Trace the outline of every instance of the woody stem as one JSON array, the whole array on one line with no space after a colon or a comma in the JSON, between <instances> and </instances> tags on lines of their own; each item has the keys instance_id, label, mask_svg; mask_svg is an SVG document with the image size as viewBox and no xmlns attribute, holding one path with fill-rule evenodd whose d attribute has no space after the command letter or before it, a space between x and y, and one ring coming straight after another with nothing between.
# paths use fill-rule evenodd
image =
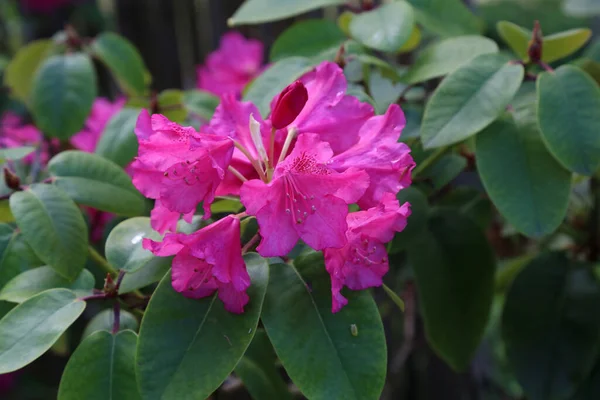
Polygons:
<instances>
[{"instance_id":1,"label":"woody stem","mask_svg":"<svg viewBox=\"0 0 600 400\"><path fill-rule=\"evenodd\" d=\"M256 159L254 159L247 149L238 142L234 140L234 143L235 147L243 153L250 162L257 172L259 176L263 181L267 182L267 178L262 168Z\"/></svg>"},{"instance_id":2,"label":"woody stem","mask_svg":"<svg viewBox=\"0 0 600 400\"><path fill-rule=\"evenodd\" d=\"M228 170L239 179L243 182L246 182L248 179L239 171L235 168L231 166L228 166Z\"/></svg>"},{"instance_id":3,"label":"woody stem","mask_svg":"<svg viewBox=\"0 0 600 400\"><path fill-rule=\"evenodd\" d=\"M242 250L242 254L244 254L248 252L248 250L252 248L260 238L259 234L257 233L243 246Z\"/></svg>"}]
</instances>

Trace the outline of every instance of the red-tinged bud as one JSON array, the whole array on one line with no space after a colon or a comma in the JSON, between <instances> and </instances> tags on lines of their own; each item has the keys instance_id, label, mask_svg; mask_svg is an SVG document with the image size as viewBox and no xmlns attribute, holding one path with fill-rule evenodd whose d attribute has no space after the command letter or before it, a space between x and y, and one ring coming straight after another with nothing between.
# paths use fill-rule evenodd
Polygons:
<instances>
[{"instance_id":1,"label":"red-tinged bud","mask_svg":"<svg viewBox=\"0 0 600 400\"><path fill-rule=\"evenodd\" d=\"M20 190L20 178L14 173L9 169L6 167L4 167L4 179L7 187L8 187L13 190Z\"/></svg>"},{"instance_id":2,"label":"red-tinged bud","mask_svg":"<svg viewBox=\"0 0 600 400\"><path fill-rule=\"evenodd\" d=\"M535 21L534 28L532 33L532 37L529 43L528 50L528 56L531 62L538 63L542 59L543 43L542 31L540 26L539 21Z\"/></svg>"},{"instance_id":3,"label":"red-tinged bud","mask_svg":"<svg viewBox=\"0 0 600 400\"><path fill-rule=\"evenodd\" d=\"M334 61L339 67L343 69L346 65L345 56L345 46L342 44L338 50L334 59Z\"/></svg>"},{"instance_id":4,"label":"red-tinged bud","mask_svg":"<svg viewBox=\"0 0 600 400\"><path fill-rule=\"evenodd\" d=\"M308 93L306 88L301 81L296 81L284 89L279 96L273 110L271 117L272 126L276 129L281 129L286 127L293 122L300 113L308 100Z\"/></svg>"}]
</instances>

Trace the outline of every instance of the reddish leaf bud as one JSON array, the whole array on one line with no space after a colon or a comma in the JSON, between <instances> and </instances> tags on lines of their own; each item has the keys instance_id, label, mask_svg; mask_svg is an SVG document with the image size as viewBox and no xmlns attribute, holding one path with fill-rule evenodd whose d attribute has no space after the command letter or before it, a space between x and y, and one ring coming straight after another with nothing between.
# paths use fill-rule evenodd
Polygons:
<instances>
[{"instance_id":1,"label":"reddish leaf bud","mask_svg":"<svg viewBox=\"0 0 600 400\"><path fill-rule=\"evenodd\" d=\"M4 167L4 179L7 187L14 190L20 190L20 178L9 169L6 167Z\"/></svg>"},{"instance_id":2,"label":"reddish leaf bud","mask_svg":"<svg viewBox=\"0 0 600 400\"><path fill-rule=\"evenodd\" d=\"M535 21L534 28L532 33L532 37L529 43L528 48L528 56L531 62L537 63L542 59L543 43L543 39L540 25L539 21Z\"/></svg>"},{"instance_id":3,"label":"reddish leaf bud","mask_svg":"<svg viewBox=\"0 0 600 400\"><path fill-rule=\"evenodd\" d=\"M302 110L308 99L308 94L306 89L302 82L296 81L285 88L279 96L273 109L271 116L271 121L274 128L281 129L286 127L295 120Z\"/></svg>"}]
</instances>

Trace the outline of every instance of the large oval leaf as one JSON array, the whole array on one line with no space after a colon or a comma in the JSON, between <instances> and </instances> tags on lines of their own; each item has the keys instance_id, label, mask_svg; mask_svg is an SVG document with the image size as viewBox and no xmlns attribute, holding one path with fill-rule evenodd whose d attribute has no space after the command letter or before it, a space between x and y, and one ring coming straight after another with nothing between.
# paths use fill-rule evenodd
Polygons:
<instances>
[{"instance_id":1,"label":"large oval leaf","mask_svg":"<svg viewBox=\"0 0 600 400\"><path fill-rule=\"evenodd\" d=\"M436 90L427 105L421 128L421 138L425 148L430 148L444 146L459 142L480 131L497 118L505 109L521 85L524 73L523 65L508 63L505 56L498 54L486 54L476 58L447 77Z\"/></svg>"},{"instance_id":2,"label":"large oval leaf","mask_svg":"<svg viewBox=\"0 0 600 400\"><path fill-rule=\"evenodd\" d=\"M77 151L62 152L51 160L48 165L49 172L54 178L54 183L71 197L75 202L101 210L114 213L120 215L131 216L143 214L146 209L144 198L135 188L126 172L116 164L98 155Z\"/></svg>"},{"instance_id":3,"label":"large oval leaf","mask_svg":"<svg viewBox=\"0 0 600 400\"><path fill-rule=\"evenodd\" d=\"M38 128L47 135L63 139L67 139L80 130L90 112L92 104L96 96L96 76L89 56L79 53L70 54L53 56L45 61L39 68L34 77L30 93L31 110Z\"/></svg>"},{"instance_id":4,"label":"large oval leaf","mask_svg":"<svg viewBox=\"0 0 600 400\"><path fill-rule=\"evenodd\" d=\"M387 354L382 323L376 305L369 293L365 291L343 293L348 299L348 304L338 313L332 315L330 280L319 254L313 254L308 257L296 260L295 266L284 264L271 265L271 276L262 316L262 320L275 350L291 379L307 398L314 399L378 399L382 391L386 373ZM354 336L351 330L352 325L356 326L358 333Z\"/></svg>"},{"instance_id":5,"label":"large oval leaf","mask_svg":"<svg viewBox=\"0 0 600 400\"><path fill-rule=\"evenodd\" d=\"M110 309L106 309L100 312L92 318L86 327L82 335L82 340L99 331L111 331L114 327L114 311L111 307ZM119 331L130 330L136 332L139 327L138 319L132 314L121 308L119 316Z\"/></svg>"},{"instance_id":6,"label":"large oval leaf","mask_svg":"<svg viewBox=\"0 0 600 400\"><path fill-rule=\"evenodd\" d=\"M114 76L122 90L129 95L138 96L143 96L146 88L145 78L146 70L140 53L128 40L121 36L111 32L104 32L97 36L91 44L91 52L105 64Z\"/></svg>"},{"instance_id":7,"label":"large oval leaf","mask_svg":"<svg viewBox=\"0 0 600 400\"><path fill-rule=\"evenodd\" d=\"M173 257L155 257L155 258L146 263L143 267L132 273L127 273L123 279L119 292L120 293L125 293L133 291L137 289L145 287L161 280L169 270L171 267Z\"/></svg>"},{"instance_id":8,"label":"large oval leaf","mask_svg":"<svg viewBox=\"0 0 600 400\"><path fill-rule=\"evenodd\" d=\"M72 282L55 272L53 268L46 266L36 268L26 271L20 274L7 283L0 291L0 300L18 303L20 303L48 289L61 288L69 289L78 294L91 293L95 283L93 275L87 269L82 270L78 277Z\"/></svg>"},{"instance_id":9,"label":"large oval leaf","mask_svg":"<svg viewBox=\"0 0 600 400\"><path fill-rule=\"evenodd\" d=\"M428 46L419 54L415 62L401 78L402 83L415 84L445 75L451 73L477 56L483 54L498 52L498 47L495 42L487 38L480 36L460 36L441 41Z\"/></svg>"},{"instance_id":10,"label":"large oval leaf","mask_svg":"<svg viewBox=\"0 0 600 400\"><path fill-rule=\"evenodd\" d=\"M79 316L85 308L85 302L77 299L74 293L65 289L53 289L41 293L31 298L14 308L0 320L0 374L11 372L21 368L35 360L49 349Z\"/></svg>"},{"instance_id":11,"label":"large oval leaf","mask_svg":"<svg viewBox=\"0 0 600 400\"><path fill-rule=\"evenodd\" d=\"M138 141L134 131L135 125L141 109L127 107L122 109L110 119L106 126L96 147L95 153L104 157L123 167L130 163L137 154L138 150Z\"/></svg>"},{"instance_id":12,"label":"large oval leaf","mask_svg":"<svg viewBox=\"0 0 600 400\"><path fill-rule=\"evenodd\" d=\"M142 243L143 238L150 238L154 240L160 240L161 236L151 228L149 217L137 217L123 221L114 228L109 235L106 242L106 255L107 259L115 268L124 270L128 272L134 272L156 258L153 253L143 248Z\"/></svg>"},{"instance_id":13,"label":"large oval leaf","mask_svg":"<svg viewBox=\"0 0 600 400\"><path fill-rule=\"evenodd\" d=\"M11 93L24 102L28 101L33 76L40 65L48 55L49 51L53 44L52 40L46 39L34 41L21 48L7 66L4 75L4 84L11 89Z\"/></svg>"},{"instance_id":14,"label":"large oval leaf","mask_svg":"<svg viewBox=\"0 0 600 400\"><path fill-rule=\"evenodd\" d=\"M251 82L244 95L244 100L253 102L258 108L262 116L266 117L269 113L270 104L274 97L280 93L283 89L304 73L310 68L311 64L309 60L303 57L289 57L273 64L263 73L252 82Z\"/></svg>"},{"instance_id":15,"label":"large oval leaf","mask_svg":"<svg viewBox=\"0 0 600 400\"><path fill-rule=\"evenodd\" d=\"M26 190L14 193L10 198L10 206L18 226L29 244L40 259L53 268L61 275L70 280L74 280L84 267L87 258L88 246L88 230L80 210L67 195L59 189L47 184L36 184L31 186Z\"/></svg>"},{"instance_id":16,"label":"large oval leaf","mask_svg":"<svg viewBox=\"0 0 600 400\"><path fill-rule=\"evenodd\" d=\"M300 21L294 24L280 35L271 47L270 56L271 61L278 61L287 57L298 56L310 58L314 62L319 62L327 59L332 60L340 47L346 39L345 35L335 23L328 20L320 19L318 20L310 20Z\"/></svg>"},{"instance_id":17,"label":"large oval leaf","mask_svg":"<svg viewBox=\"0 0 600 400\"><path fill-rule=\"evenodd\" d=\"M408 0L414 9L417 21L420 24L427 30L444 37L481 33L483 24L465 5L461 0Z\"/></svg>"},{"instance_id":18,"label":"large oval leaf","mask_svg":"<svg viewBox=\"0 0 600 400\"><path fill-rule=\"evenodd\" d=\"M304 0L300 1L294 0L247 0L242 4L228 21L228 25L232 26L244 24L255 24L283 19L307 12L318 8L335 5L342 5L346 0Z\"/></svg>"},{"instance_id":19,"label":"large oval leaf","mask_svg":"<svg viewBox=\"0 0 600 400\"><path fill-rule=\"evenodd\" d=\"M585 267L575 267L563 254L551 253L540 256L526 266L514 280L506 298L502 319L502 333L509 361L528 398L532 400L569 399L579 384L590 372L596 360L600 346L598 339L600 331L597 311L600 300L600 289L590 270Z\"/></svg>"},{"instance_id":20,"label":"large oval leaf","mask_svg":"<svg viewBox=\"0 0 600 400\"><path fill-rule=\"evenodd\" d=\"M386 52L397 52L410 37L415 24L413 11L411 6L404 2L394 2L382 5L372 10L355 15L352 19L349 27L351 36L355 39L366 46L374 49Z\"/></svg>"},{"instance_id":21,"label":"large oval leaf","mask_svg":"<svg viewBox=\"0 0 600 400\"><path fill-rule=\"evenodd\" d=\"M207 398L229 375L245 352L255 333L263 302L269 275L267 261L254 254L248 254L245 259L252 283L248 291L250 300L243 314L237 315L226 311L216 294L210 297L198 300L186 298L172 288L170 273L163 279L154 293L143 318L140 333L137 355L137 375L143 399L158 399Z\"/></svg>"},{"instance_id":22,"label":"large oval leaf","mask_svg":"<svg viewBox=\"0 0 600 400\"><path fill-rule=\"evenodd\" d=\"M201 118L205 121L209 121L212 117L216 108L220 101L218 97L206 91L194 89L191 89L184 92L183 99L183 104L187 111L197 118Z\"/></svg>"},{"instance_id":23,"label":"large oval leaf","mask_svg":"<svg viewBox=\"0 0 600 400\"><path fill-rule=\"evenodd\" d=\"M549 150L565 167L574 172L588 176L594 174L600 165L600 89L597 83L583 71L573 66L566 65L559 68L553 73L543 73L539 78L537 83L538 93L538 121L542 136Z\"/></svg>"},{"instance_id":24,"label":"large oval leaf","mask_svg":"<svg viewBox=\"0 0 600 400\"><path fill-rule=\"evenodd\" d=\"M494 256L483 232L471 219L452 210L435 212L428 222L428 230L423 234L410 247L408 253L409 260L414 269L425 326L426 335L433 349L455 370L461 371L467 368L479 345L487 323L493 296L495 264Z\"/></svg>"},{"instance_id":25,"label":"large oval leaf","mask_svg":"<svg viewBox=\"0 0 600 400\"><path fill-rule=\"evenodd\" d=\"M137 341L137 336L134 332L127 330L114 335L105 331L96 332L82 341L67 363L61 379L58 395L58 400L77 400L81 399L92 400L121 399L133 400L141 399L135 377L135 352Z\"/></svg>"},{"instance_id":26,"label":"large oval leaf","mask_svg":"<svg viewBox=\"0 0 600 400\"><path fill-rule=\"evenodd\" d=\"M7 225L1 223L0 228L0 287L2 287L8 282L20 274L30 269L43 265L43 263L36 255L21 233Z\"/></svg>"},{"instance_id":27,"label":"large oval leaf","mask_svg":"<svg viewBox=\"0 0 600 400\"><path fill-rule=\"evenodd\" d=\"M0 164L2 164L7 160L19 160L32 153L37 149L32 146L25 146L21 147L6 148L0 149Z\"/></svg>"},{"instance_id":28,"label":"large oval leaf","mask_svg":"<svg viewBox=\"0 0 600 400\"><path fill-rule=\"evenodd\" d=\"M476 156L479 173L487 192L501 214L518 230L528 236L537 237L553 232L559 225L566 214L571 183L571 174L560 165L548 152L535 128L525 126L518 128L511 119L500 119L478 135L476 145Z\"/></svg>"},{"instance_id":29,"label":"large oval leaf","mask_svg":"<svg viewBox=\"0 0 600 400\"><path fill-rule=\"evenodd\" d=\"M532 33L528 30L508 21L498 21L496 28L500 36L504 41L520 58L524 60L528 58L527 52Z\"/></svg>"}]
</instances>

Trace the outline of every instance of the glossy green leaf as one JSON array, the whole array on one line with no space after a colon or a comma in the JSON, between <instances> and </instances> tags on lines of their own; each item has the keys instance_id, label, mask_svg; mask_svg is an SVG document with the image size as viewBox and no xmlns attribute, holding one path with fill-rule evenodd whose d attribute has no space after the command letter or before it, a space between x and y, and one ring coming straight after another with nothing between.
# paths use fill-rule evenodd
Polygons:
<instances>
[{"instance_id":1,"label":"glossy green leaf","mask_svg":"<svg viewBox=\"0 0 600 400\"><path fill-rule=\"evenodd\" d=\"M391 247L388 247L388 252L391 254L397 253L408 248L413 241L418 238L425 228L430 210L427 197L419 190L412 186L401 190L397 195L400 205L409 202L411 206L411 214L408 218L406 228L402 231L395 234Z\"/></svg>"},{"instance_id":2,"label":"glossy green leaf","mask_svg":"<svg viewBox=\"0 0 600 400\"><path fill-rule=\"evenodd\" d=\"M422 177L429 180L430 186L432 190L437 191L452 182L467 166L467 162L465 158L457 154L447 154L441 158L429 168L424 171Z\"/></svg>"},{"instance_id":3,"label":"glossy green leaf","mask_svg":"<svg viewBox=\"0 0 600 400\"><path fill-rule=\"evenodd\" d=\"M70 196L75 202L92 207L99 210L110 212L120 215L131 216L140 215L144 213L146 209L145 200L132 184L131 179L123 169L114 163L98 155L79 151L65 151L52 158L48 165L49 174L54 177L54 184Z\"/></svg>"},{"instance_id":4,"label":"glossy green leaf","mask_svg":"<svg viewBox=\"0 0 600 400\"><path fill-rule=\"evenodd\" d=\"M41 293L25 301L13 309L0 320L0 374L11 372L19 369L35 360L48 350L79 316L85 308L85 302L77 299L74 293L65 289L53 289Z\"/></svg>"},{"instance_id":5,"label":"glossy green leaf","mask_svg":"<svg viewBox=\"0 0 600 400\"><path fill-rule=\"evenodd\" d=\"M46 266L42 266L24 272L15 277L6 284L0 291L0 300L18 303L21 303L34 296L48 289L61 288L69 289L80 295L86 293L90 295L95 283L93 275L88 270L84 269L75 280L71 282L62 276L56 273L53 268Z\"/></svg>"},{"instance_id":6,"label":"glossy green leaf","mask_svg":"<svg viewBox=\"0 0 600 400\"><path fill-rule=\"evenodd\" d=\"M189 299L172 289L170 273L163 279L154 293L146 311L141 325L137 357L137 376L143 399L159 399L206 398L226 379L243 355L255 334L269 278L267 261L254 254L247 254L245 260L252 283L248 291L250 301L246 306L243 314L234 314L225 310L221 301L217 298L217 294L203 299ZM169 341L170 345L165 347L165 340Z\"/></svg>"},{"instance_id":7,"label":"glossy green leaf","mask_svg":"<svg viewBox=\"0 0 600 400\"><path fill-rule=\"evenodd\" d=\"M28 101L34 74L44 60L49 55L49 51L53 44L51 40L43 39L34 41L19 49L4 71L4 83L18 99L24 102Z\"/></svg>"},{"instance_id":8,"label":"glossy green leaf","mask_svg":"<svg viewBox=\"0 0 600 400\"><path fill-rule=\"evenodd\" d=\"M421 128L421 138L425 148L440 147L460 142L478 132L494 121L503 112L521 85L524 73L524 69L522 65L508 63L506 58L499 54L487 54L478 57L461 67L442 81L427 104Z\"/></svg>"},{"instance_id":9,"label":"glossy green leaf","mask_svg":"<svg viewBox=\"0 0 600 400\"><path fill-rule=\"evenodd\" d=\"M427 338L434 350L454 369L460 371L467 369L481 341L487 322L493 295L495 262L493 252L487 241L484 232L470 219L452 210L435 212L428 222L428 229L409 249L408 255L410 263L414 269Z\"/></svg>"},{"instance_id":10,"label":"glossy green leaf","mask_svg":"<svg viewBox=\"0 0 600 400\"><path fill-rule=\"evenodd\" d=\"M99 331L106 331L111 332L114 326L114 311L112 308L106 309L100 312L92 318L86 327L82 335L82 340ZM132 314L125 310L121 309L120 311L119 326L119 331L130 330L135 332L140 327L137 318Z\"/></svg>"},{"instance_id":11,"label":"glossy green leaf","mask_svg":"<svg viewBox=\"0 0 600 400\"><path fill-rule=\"evenodd\" d=\"M131 162L138 152L138 140L134 133L134 129L140 112L139 108L124 108L113 116L109 121L104 129L96 148L95 153L104 157L114 162L119 166L124 167Z\"/></svg>"},{"instance_id":12,"label":"glossy green leaf","mask_svg":"<svg viewBox=\"0 0 600 400\"><path fill-rule=\"evenodd\" d=\"M69 280L74 280L84 267L87 258L88 246L88 230L80 210L64 192L50 185L44 184L31 185L27 190L14 193L10 198L10 205L18 226L27 241L39 258Z\"/></svg>"},{"instance_id":13,"label":"glossy green leaf","mask_svg":"<svg viewBox=\"0 0 600 400\"><path fill-rule=\"evenodd\" d=\"M470 12L463 2L459 0L408 0L415 12L417 22L427 30L443 37L456 36L468 34L476 34L481 33L483 24L472 12Z\"/></svg>"},{"instance_id":14,"label":"glossy green leaf","mask_svg":"<svg viewBox=\"0 0 600 400\"><path fill-rule=\"evenodd\" d=\"M415 84L446 75L453 72L460 67L479 55L490 53L495 53L499 50L497 44L493 41L487 38L480 36L460 36L443 40L432 44L426 47L418 56L415 62L401 78L402 82L410 84Z\"/></svg>"},{"instance_id":15,"label":"glossy green leaf","mask_svg":"<svg viewBox=\"0 0 600 400\"><path fill-rule=\"evenodd\" d=\"M506 298L502 319L502 335L506 348L508 359L529 400L566 399L571 397L579 384L592 370L600 349L599 335L600 327L597 311L600 300L600 288L588 269L584 267L576 267L563 254L549 253L540 256L526 266L514 280Z\"/></svg>"},{"instance_id":16,"label":"glossy green leaf","mask_svg":"<svg viewBox=\"0 0 600 400\"><path fill-rule=\"evenodd\" d=\"M346 39L345 35L335 23L328 20L320 19L318 20L305 20L297 22L283 32L272 45L270 52L270 60L274 62L288 57L299 56L312 59L316 63L325 60L332 60L339 49Z\"/></svg>"},{"instance_id":17,"label":"glossy green leaf","mask_svg":"<svg viewBox=\"0 0 600 400\"><path fill-rule=\"evenodd\" d=\"M143 248L142 245L143 238L149 238L160 242L162 236L152 229L149 217L138 217L128 219L122 222L113 229L109 235L106 242L106 257L110 264L116 268L124 270L128 272L134 272L155 258L153 253Z\"/></svg>"},{"instance_id":18,"label":"glossy green leaf","mask_svg":"<svg viewBox=\"0 0 600 400\"><path fill-rule=\"evenodd\" d=\"M353 291L343 292L349 303L336 315L331 312L331 290L329 277L324 267L322 255L313 253L308 257L296 260L295 266L284 264L271 265L271 278L261 318L277 354L290 378L306 397L314 400L335 398L352 399L378 399L383 388L386 372L387 354L382 323L376 305L369 293L365 291ZM352 335L351 325L357 325L358 335Z\"/></svg>"},{"instance_id":19,"label":"glossy green leaf","mask_svg":"<svg viewBox=\"0 0 600 400\"><path fill-rule=\"evenodd\" d=\"M171 267L173 257L155 257L155 258L146 263L143 268L141 268L136 271L131 273L127 273L123 279L119 292L122 293L126 293L148 286L161 280L169 270Z\"/></svg>"},{"instance_id":20,"label":"glossy green leaf","mask_svg":"<svg viewBox=\"0 0 600 400\"><path fill-rule=\"evenodd\" d=\"M351 36L355 39L366 46L380 51L389 52L397 52L410 37L414 27L415 22L412 8L408 3L402 2L391 2L380 6L368 11L355 15L352 19L349 25Z\"/></svg>"},{"instance_id":21,"label":"glossy green leaf","mask_svg":"<svg viewBox=\"0 0 600 400\"><path fill-rule=\"evenodd\" d=\"M566 214L571 183L571 174L554 159L542 142L537 131L529 127L517 127L515 123L509 119L500 119L490 126L477 137L476 148L476 155L478 170L487 192L501 214L518 230L528 236L537 237L553 232L559 225Z\"/></svg>"},{"instance_id":22,"label":"glossy green leaf","mask_svg":"<svg viewBox=\"0 0 600 400\"><path fill-rule=\"evenodd\" d=\"M247 0L242 4L228 21L229 27L245 24L255 24L279 20L287 18L313 10L318 8L335 5L340 5L344 3L344 0L304 0L300 1L294 0Z\"/></svg>"},{"instance_id":23,"label":"glossy green leaf","mask_svg":"<svg viewBox=\"0 0 600 400\"><path fill-rule=\"evenodd\" d=\"M524 60L528 58L527 53L528 46L532 35L531 31L528 30L508 21L501 21L497 23L496 28L500 36L504 41L520 58Z\"/></svg>"},{"instance_id":24,"label":"glossy green leaf","mask_svg":"<svg viewBox=\"0 0 600 400\"><path fill-rule=\"evenodd\" d=\"M10 200L6 199L4 200L0 200L0 223L11 222L15 221L14 220L14 216L13 216L11 211L10 210L9 201Z\"/></svg>"},{"instance_id":25,"label":"glossy green leaf","mask_svg":"<svg viewBox=\"0 0 600 400\"><path fill-rule=\"evenodd\" d=\"M41 266L43 263L36 255L23 236L23 234L15 230L11 227L5 224L0 224L0 287L3 287L9 281L27 270Z\"/></svg>"},{"instance_id":26,"label":"glossy green leaf","mask_svg":"<svg viewBox=\"0 0 600 400\"><path fill-rule=\"evenodd\" d=\"M161 92L157 97L159 109L161 110L161 114L163 115L173 122L184 123L188 113L183 103L184 93L182 90L176 89L168 89Z\"/></svg>"},{"instance_id":27,"label":"glossy green leaf","mask_svg":"<svg viewBox=\"0 0 600 400\"><path fill-rule=\"evenodd\" d=\"M53 56L46 60L38 69L33 79L30 95L31 109L37 127L47 135L63 139L67 139L80 130L89 114L96 95L96 75L90 58L86 55L79 53Z\"/></svg>"},{"instance_id":28,"label":"glossy green leaf","mask_svg":"<svg viewBox=\"0 0 600 400\"><path fill-rule=\"evenodd\" d=\"M269 113L270 104L274 97L278 95L283 89L304 73L307 72L311 65L309 60L303 57L292 57L284 59L273 64L264 72L252 82L251 82L244 95L244 100L253 102L258 108L262 116L266 117Z\"/></svg>"},{"instance_id":29,"label":"glossy green leaf","mask_svg":"<svg viewBox=\"0 0 600 400\"><path fill-rule=\"evenodd\" d=\"M25 146L21 147L6 148L0 149L0 164L4 163L7 160L17 160L21 159L35 151L35 147L31 146Z\"/></svg>"},{"instance_id":30,"label":"glossy green leaf","mask_svg":"<svg viewBox=\"0 0 600 400\"><path fill-rule=\"evenodd\" d=\"M211 93L205 91L194 89L192 89L184 92L183 101L184 106L188 111L188 112L193 114L192 118L196 119L199 117L208 122L212 117L216 108L219 103L219 98Z\"/></svg>"},{"instance_id":31,"label":"glossy green leaf","mask_svg":"<svg viewBox=\"0 0 600 400\"><path fill-rule=\"evenodd\" d=\"M591 175L595 173L600 165L600 112L600 89L595 81L578 68L567 65L559 68L553 73L543 73L538 79L538 123L545 143L552 154L568 169L583 175Z\"/></svg>"},{"instance_id":32,"label":"glossy green leaf","mask_svg":"<svg viewBox=\"0 0 600 400\"><path fill-rule=\"evenodd\" d=\"M259 329L256 333L252 342L244 355L234 370L235 374L241 379L244 385L254 400L268 400L272 399L283 400L291 399L291 394L276 367L276 355L266 333L263 329Z\"/></svg>"},{"instance_id":33,"label":"glossy green leaf","mask_svg":"<svg viewBox=\"0 0 600 400\"><path fill-rule=\"evenodd\" d=\"M99 331L83 340L69 360L62 375L58 395L58 400L78 400L82 399L91 400L122 399L132 400L141 399L135 377L135 352L137 341L137 336L134 332L127 330L114 335L105 331Z\"/></svg>"},{"instance_id":34,"label":"glossy green leaf","mask_svg":"<svg viewBox=\"0 0 600 400\"><path fill-rule=\"evenodd\" d=\"M134 96L143 96L146 89L145 75L146 71L143 60L140 54L133 44L123 37L117 34L110 32L103 32L95 38L91 45L91 50L92 54L103 62L108 68L115 78L120 87L126 94Z\"/></svg>"}]
</instances>

